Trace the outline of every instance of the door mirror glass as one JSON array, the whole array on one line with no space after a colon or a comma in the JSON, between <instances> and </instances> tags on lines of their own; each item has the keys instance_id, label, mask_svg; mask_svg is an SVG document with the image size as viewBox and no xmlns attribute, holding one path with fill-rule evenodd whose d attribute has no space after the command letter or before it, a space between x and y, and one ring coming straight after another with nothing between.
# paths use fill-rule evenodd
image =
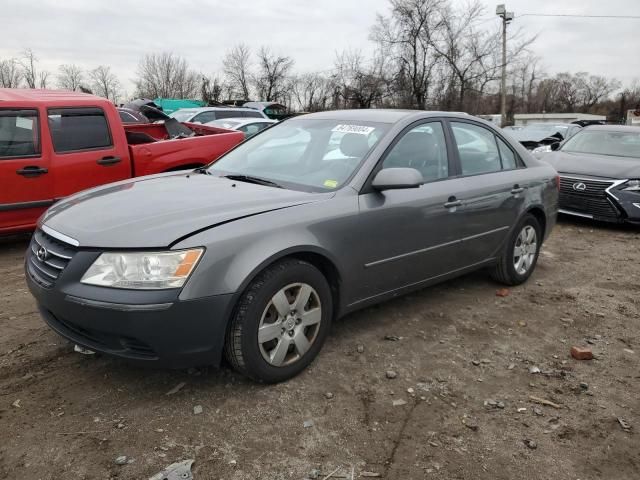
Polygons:
<instances>
[{"instance_id":1,"label":"door mirror glass","mask_svg":"<svg viewBox=\"0 0 640 480\"><path fill-rule=\"evenodd\" d=\"M417 188L421 186L424 182L423 176L417 169L411 168L384 168L377 173L373 180L372 185L373 188L380 191L396 189Z\"/></svg>"}]
</instances>

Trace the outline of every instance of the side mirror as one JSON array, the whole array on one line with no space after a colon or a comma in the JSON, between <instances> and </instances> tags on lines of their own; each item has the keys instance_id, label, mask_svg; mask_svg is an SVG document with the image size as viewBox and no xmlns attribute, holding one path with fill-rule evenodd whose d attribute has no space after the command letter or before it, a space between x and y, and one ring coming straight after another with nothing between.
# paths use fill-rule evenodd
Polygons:
<instances>
[{"instance_id":1,"label":"side mirror","mask_svg":"<svg viewBox=\"0 0 640 480\"><path fill-rule=\"evenodd\" d=\"M371 186L376 190L380 191L396 189L417 188L421 186L424 182L424 179L422 175L418 170L411 168L387 168L379 171L374 178Z\"/></svg>"},{"instance_id":2,"label":"side mirror","mask_svg":"<svg viewBox=\"0 0 640 480\"><path fill-rule=\"evenodd\" d=\"M560 142L555 142L550 145L550 147L552 151L556 151L560 148L561 144Z\"/></svg>"}]
</instances>

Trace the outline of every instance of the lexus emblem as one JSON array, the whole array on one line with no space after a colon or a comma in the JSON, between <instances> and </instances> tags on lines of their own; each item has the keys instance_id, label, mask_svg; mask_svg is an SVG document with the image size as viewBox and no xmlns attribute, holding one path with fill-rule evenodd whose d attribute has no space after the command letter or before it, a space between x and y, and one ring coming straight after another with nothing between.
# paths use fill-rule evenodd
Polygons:
<instances>
[{"instance_id":1,"label":"lexus emblem","mask_svg":"<svg viewBox=\"0 0 640 480\"><path fill-rule=\"evenodd\" d=\"M41 246L37 251L36 254L37 259L41 262L43 262L47 259L48 253L48 252L45 248Z\"/></svg>"},{"instance_id":2,"label":"lexus emblem","mask_svg":"<svg viewBox=\"0 0 640 480\"><path fill-rule=\"evenodd\" d=\"M587 188L586 184L581 182L577 183L574 183L572 187L575 191L584 192Z\"/></svg>"}]
</instances>

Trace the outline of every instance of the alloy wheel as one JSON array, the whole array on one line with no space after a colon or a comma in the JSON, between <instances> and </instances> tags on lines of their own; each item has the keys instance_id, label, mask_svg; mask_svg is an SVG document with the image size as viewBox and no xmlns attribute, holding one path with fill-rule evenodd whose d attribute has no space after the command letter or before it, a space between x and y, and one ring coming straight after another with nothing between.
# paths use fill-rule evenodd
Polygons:
<instances>
[{"instance_id":1,"label":"alloy wheel","mask_svg":"<svg viewBox=\"0 0 640 480\"><path fill-rule=\"evenodd\" d=\"M258 329L258 342L261 353L265 361L274 366L279 367L289 365L297 361L310 349L318 334L322 316L320 297L314 288L305 283L294 283L286 286L276 292L270 300L262 315Z\"/></svg>"},{"instance_id":2,"label":"alloy wheel","mask_svg":"<svg viewBox=\"0 0 640 480\"><path fill-rule=\"evenodd\" d=\"M525 275L534 263L537 253L537 236L535 228L530 225L525 225L516 239L513 255L513 263L515 270L518 275Z\"/></svg>"}]
</instances>

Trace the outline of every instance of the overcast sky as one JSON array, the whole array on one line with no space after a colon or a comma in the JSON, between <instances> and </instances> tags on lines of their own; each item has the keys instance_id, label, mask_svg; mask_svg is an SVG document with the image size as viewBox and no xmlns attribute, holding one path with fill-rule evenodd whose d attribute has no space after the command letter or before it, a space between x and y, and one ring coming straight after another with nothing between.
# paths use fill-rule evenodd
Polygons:
<instances>
[{"instance_id":1,"label":"overcast sky","mask_svg":"<svg viewBox=\"0 0 640 480\"><path fill-rule=\"evenodd\" d=\"M185 57L193 68L209 74L220 70L221 59L227 49L241 41L255 48L264 44L295 59L297 72L331 70L336 51L351 48L369 52L371 48L368 35L377 13L387 13L388 0L200 0L0 0L1 21L0 38L0 58L16 56L25 48L33 49L45 69L55 72L61 63L74 63L88 69L101 64L110 65L127 91L132 92L137 63L142 55L149 52L170 51ZM640 77L640 20L623 19L549 18L525 16L515 20L512 28L522 28L526 34L540 34L532 48L550 73L561 71L584 71L616 77L626 83ZM518 16L525 13L557 14L562 13L600 15L615 14L640 16L640 0L507 0L507 8ZM486 6L486 27L499 24L494 12L498 0L481 0Z\"/></svg>"}]
</instances>

